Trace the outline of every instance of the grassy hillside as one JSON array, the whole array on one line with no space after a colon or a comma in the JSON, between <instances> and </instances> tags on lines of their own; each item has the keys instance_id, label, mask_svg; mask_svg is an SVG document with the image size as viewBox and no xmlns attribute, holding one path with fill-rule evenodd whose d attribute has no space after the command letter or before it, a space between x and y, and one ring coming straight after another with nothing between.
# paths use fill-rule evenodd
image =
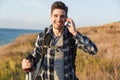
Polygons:
<instances>
[{"instance_id":1,"label":"grassy hillside","mask_svg":"<svg viewBox=\"0 0 120 80\"><path fill-rule=\"evenodd\" d=\"M26 55L32 51L34 44L34 42L37 36L37 34L26 34L28 35L23 35L17 38L15 42L11 43L11 44L0 47L0 80L25 80L25 74L21 69L21 62L23 58L25 58Z\"/></svg>"},{"instance_id":2,"label":"grassy hillside","mask_svg":"<svg viewBox=\"0 0 120 80\"><path fill-rule=\"evenodd\" d=\"M120 23L116 22L112 23L99 26L95 26L86 28L81 28L77 29L83 34L86 35L92 39L96 44L98 48L98 54L94 56L90 56L86 54L84 54L80 51L78 51L77 62L76 60L77 64L77 73L81 80L119 80L120 78L120 60L119 62L120 56L120 42L119 44L120 38ZM80 54L78 53L81 52Z\"/></svg>"},{"instance_id":3,"label":"grassy hillside","mask_svg":"<svg viewBox=\"0 0 120 80\"><path fill-rule=\"evenodd\" d=\"M84 35L86 35L91 38L91 40L95 42L99 50L97 55L93 56L89 55L89 54L84 52L81 50L77 50L76 68L76 72L77 76L80 80L119 80L120 78L120 60L119 62L120 56L120 23L116 22L112 23L99 26L95 26L84 28L78 28L78 31L82 33ZM26 34L28 35L23 35L17 38L16 41L8 45L3 45L5 46L0 47L0 80L25 80L25 73L21 68L21 62L22 60L26 55L27 54L31 52L34 46L34 42L37 36L37 34Z\"/></svg>"}]
</instances>

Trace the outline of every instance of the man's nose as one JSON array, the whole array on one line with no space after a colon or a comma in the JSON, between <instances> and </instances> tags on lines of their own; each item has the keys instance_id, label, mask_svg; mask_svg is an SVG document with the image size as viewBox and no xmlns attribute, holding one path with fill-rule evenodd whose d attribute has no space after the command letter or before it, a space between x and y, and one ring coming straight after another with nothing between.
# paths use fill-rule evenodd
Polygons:
<instances>
[{"instance_id":1,"label":"man's nose","mask_svg":"<svg viewBox=\"0 0 120 80\"><path fill-rule=\"evenodd\" d=\"M61 17L59 15L57 18L57 21L61 21Z\"/></svg>"}]
</instances>

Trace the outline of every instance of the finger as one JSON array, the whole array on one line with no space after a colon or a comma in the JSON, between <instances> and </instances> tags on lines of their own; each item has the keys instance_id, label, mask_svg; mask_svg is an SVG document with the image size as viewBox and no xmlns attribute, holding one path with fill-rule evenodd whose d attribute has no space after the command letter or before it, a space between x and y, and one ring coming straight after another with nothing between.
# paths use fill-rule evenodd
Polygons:
<instances>
[{"instance_id":1,"label":"finger","mask_svg":"<svg viewBox=\"0 0 120 80\"><path fill-rule=\"evenodd\" d=\"M70 18L66 18L66 21L71 22L73 20Z\"/></svg>"},{"instance_id":2,"label":"finger","mask_svg":"<svg viewBox=\"0 0 120 80\"><path fill-rule=\"evenodd\" d=\"M23 59L22 63L25 62L31 62L29 60L25 59Z\"/></svg>"},{"instance_id":3,"label":"finger","mask_svg":"<svg viewBox=\"0 0 120 80\"><path fill-rule=\"evenodd\" d=\"M22 65L22 69L26 69L31 68L31 63L25 63L25 61Z\"/></svg>"},{"instance_id":4,"label":"finger","mask_svg":"<svg viewBox=\"0 0 120 80\"><path fill-rule=\"evenodd\" d=\"M22 64L22 69L30 68L31 66L31 64L29 60L25 59L23 59Z\"/></svg>"}]
</instances>

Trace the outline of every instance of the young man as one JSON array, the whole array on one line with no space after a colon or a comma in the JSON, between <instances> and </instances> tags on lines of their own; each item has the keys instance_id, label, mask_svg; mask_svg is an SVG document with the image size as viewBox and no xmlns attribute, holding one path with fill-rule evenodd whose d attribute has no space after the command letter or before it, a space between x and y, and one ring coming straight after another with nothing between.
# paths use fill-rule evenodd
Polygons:
<instances>
[{"instance_id":1,"label":"young man","mask_svg":"<svg viewBox=\"0 0 120 80\"><path fill-rule=\"evenodd\" d=\"M42 73L41 71L42 76L42 80L76 80L75 73L75 61L76 51L77 47L91 54L96 54L97 52L97 48L95 45L88 37L84 36L81 34L76 30L74 21L70 18L67 17L68 8L64 3L60 1L57 1L53 3L51 7L51 20L52 24L51 25L46 32L45 37L46 35L48 36L49 34L49 38L45 39L49 42L49 47L47 47L44 54L46 55L42 56L43 52L42 54L43 45L42 43L44 39L43 38L44 35L43 34L39 34L35 44L35 47L33 53L31 54L32 58L31 59L33 60L23 59L22 64L22 69L25 70L29 69L29 68L33 67L34 70L40 58L44 57L44 59L42 67ZM69 24L70 25L65 25L65 22L68 22ZM32 63L33 65L33 66L31 65Z\"/></svg>"}]
</instances>

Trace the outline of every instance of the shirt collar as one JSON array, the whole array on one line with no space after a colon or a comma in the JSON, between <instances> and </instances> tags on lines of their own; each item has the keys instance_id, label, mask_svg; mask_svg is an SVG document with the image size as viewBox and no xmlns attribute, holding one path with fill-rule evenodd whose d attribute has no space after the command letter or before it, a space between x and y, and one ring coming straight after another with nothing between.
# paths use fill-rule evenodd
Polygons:
<instances>
[{"instance_id":1,"label":"shirt collar","mask_svg":"<svg viewBox=\"0 0 120 80\"><path fill-rule=\"evenodd\" d=\"M52 31L53 26L51 25L50 25L46 33L46 34L50 34L53 35L53 29ZM63 33L63 35L66 35L68 30L67 27L64 26Z\"/></svg>"}]
</instances>

